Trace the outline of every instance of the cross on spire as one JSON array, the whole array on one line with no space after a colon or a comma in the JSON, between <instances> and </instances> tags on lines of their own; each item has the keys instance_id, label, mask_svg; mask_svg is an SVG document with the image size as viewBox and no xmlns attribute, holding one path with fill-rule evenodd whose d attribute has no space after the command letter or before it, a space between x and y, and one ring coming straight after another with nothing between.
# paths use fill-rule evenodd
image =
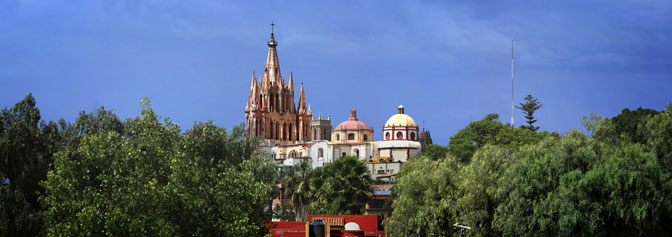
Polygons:
<instances>
[{"instance_id":1,"label":"cross on spire","mask_svg":"<svg viewBox=\"0 0 672 237\"><path fill-rule=\"evenodd\" d=\"M272 22L270 25L272 26L272 35L274 32L274 27L275 25L273 21Z\"/></svg>"}]
</instances>

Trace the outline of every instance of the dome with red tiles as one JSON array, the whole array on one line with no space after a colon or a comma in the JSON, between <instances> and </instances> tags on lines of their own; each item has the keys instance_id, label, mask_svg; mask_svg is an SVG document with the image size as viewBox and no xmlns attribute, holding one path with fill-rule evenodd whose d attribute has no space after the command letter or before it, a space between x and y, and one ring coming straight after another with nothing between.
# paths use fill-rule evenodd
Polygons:
<instances>
[{"instance_id":1,"label":"dome with red tiles","mask_svg":"<svg viewBox=\"0 0 672 237\"><path fill-rule=\"evenodd\" d=\"M347 121L345 121L341 123L334 129L335 131L354 130L369 130L373 131L373 129L371 128L363 122L358 120L356 116L356 110L350 110L351 114Z\"/></svg>"}]
</instances>

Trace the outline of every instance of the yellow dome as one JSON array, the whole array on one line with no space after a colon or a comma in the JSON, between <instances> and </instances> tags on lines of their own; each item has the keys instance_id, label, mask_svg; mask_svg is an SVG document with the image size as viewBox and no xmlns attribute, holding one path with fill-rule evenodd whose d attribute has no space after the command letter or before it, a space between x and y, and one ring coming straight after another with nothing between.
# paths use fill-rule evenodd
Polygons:
<instances>
[{"instance_id":1,"label":"yellow dome","mask_svg":"<svg viewBox=\"0 0 672 237\"><path fill-rule=\"evenodd\" d=\"M404 107L401 105L398 107L399 113L392 116L388 119L384 126L385 127L418 127L414 120L409 116L405 114L404 113Z\"/></svg>"}]
</instances>

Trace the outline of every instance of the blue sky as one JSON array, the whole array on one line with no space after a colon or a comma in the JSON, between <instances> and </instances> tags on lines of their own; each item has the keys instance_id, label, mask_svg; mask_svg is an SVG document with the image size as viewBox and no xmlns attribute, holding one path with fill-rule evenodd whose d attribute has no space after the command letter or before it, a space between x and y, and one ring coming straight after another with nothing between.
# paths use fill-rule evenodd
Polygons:
<instances>
[{"instance_id":1,"label":"blue sky","mask_svg":"<svg viewBox=\"0 0 672 237\"><path fill-rule=\"evenodd\" d=\"M281 70L286 77L293 71L296 86L303 82L314 113L331 114L334 127L347 118L350 109L357 109L359 118L375 129L376 138L380 139L381 126L403 103L408 114L431 130L435 143L446 144L456 131L490 113L499 113L503 122L508 122L510 115L510 40L516 40L515 91L516 105L527 93L538 97L545 105L536 115L542 130L564 132L581 127L580 120L591 111L610 118L625 108L645 107L661 110L672 97L672 1L628 1L405 1L187 1L157 0L153 1L3 0L0 5L0 106L11 106L30 92L35 96L44 119L73 121L80 110L92 111L101 106L114 110L122 119L139 115L141 97L150 96L156 112L177 122L185 131L196 121L214 120L217 125L228 127L242 123L252 72L263 70L271 21L275 21ZM516 125L523 124L522 114L516 110Z\"/></svg>"}]
</instances>

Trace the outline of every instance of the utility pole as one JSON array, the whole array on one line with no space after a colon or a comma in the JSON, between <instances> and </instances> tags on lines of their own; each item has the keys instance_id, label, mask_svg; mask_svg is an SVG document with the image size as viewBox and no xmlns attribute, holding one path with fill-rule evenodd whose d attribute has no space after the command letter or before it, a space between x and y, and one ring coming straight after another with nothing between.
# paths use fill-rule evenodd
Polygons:
<instances>
[{"instance_id":1,"label":"utility pole","mask_svg":"<svg viewBox=\"0 0 672 237\"><path fill-rule=\"evenodd\" d=\"M511 105L511 127L515 127L514 124L514 40L512 40L511 43L511 80L512 84L511 91L512 98Z\"/></svg>"}]
</instances>

